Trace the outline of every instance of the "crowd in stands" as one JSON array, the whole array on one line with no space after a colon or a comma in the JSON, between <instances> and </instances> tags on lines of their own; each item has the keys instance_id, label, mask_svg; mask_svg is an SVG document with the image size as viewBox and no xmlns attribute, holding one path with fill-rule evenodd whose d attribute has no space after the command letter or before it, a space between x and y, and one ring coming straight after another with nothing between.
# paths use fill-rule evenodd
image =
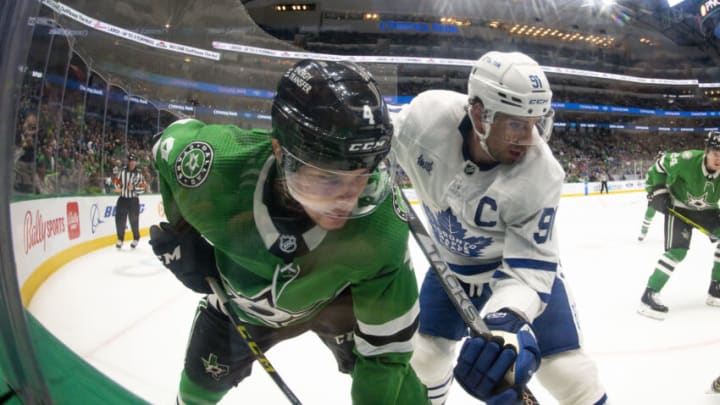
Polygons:
<instances>
[{"instance_id":1,"label":"crowd in stands","mask_svg":"<svg viewBox=\"0 0 720 405\"><path fill-rule=\"evenodd\" d=\"M138 165L144 174L148 191L157 191L157 177L151 168L150 149L150 133L145 133L141 136L126 136L124 128L108 117L83 114L71 92L65 92L65 101L69 103L61 111L52 93L60 90L51 86L46 87L42 100L48 102L40 103L39 89L25 85L17 122L14 162L14 192L21 194L93 194L104 193L110 190L110 178L124 165L127 153L135 153L138 158Z\"/></svg>"},{"instance_id":2,"label":"crowd in stands","mask_svg":"<svg viewBox=\"0 0 720 405\"><path fill-rule=\"evenodd\" d=\"M124 118L103 117L89 112L82 113L72 92L66 92L64 101L69 104L60 111L54 102L41 103L38 97L40 89L26 88L21 106L16 135L15 170L15 192L25 194L107 193L110 189L109 179L124 165L128 152L138 156L138 165L145 175L148 193L157 191L157 181L151 162L151 131L142 131L143 127L157 121L156 117L145 117L137 113L129 115L134 124L128 124L131 133L126 134ZM566 182L596 181L602 173L607 173L611 180L637 179L644 177L658 151L702 148L702 133L659 132L614 130L601 127L556 127L550 141L550 146L566 172ZM623 119L620 115L595 114L595 116L581 116L580 120L585 123L614 121L622 123ZM572 112L558 115L562 119L573 118ZM44 92L51 93L59 90L50 86ZM45 95L42 101L52 101L54 97ZM688 121L693 124L704 124L703 120ZM59 115L61 120L52 120Z\"/></svg>"},{"instance_id":3,"label":"crowd in stands","mask_svg":"<svg viewBox=\"0 0 720 405\"><path fill-rule=\"evenodd\" d=\"M549 142L552 151L566 172L566 182L597 181L602 173L607 173L610 180L644 179L658 152L679 151L689 149L703 149L704 134L700 133L642 132L618 131L601 128L580 129L556 128Z\"/></svg>"},{"instance_id":4,"label":"crowd in stands","mask_svg":"<svg viewBox=\"0 0 720 405\"><path fill-rule=\"evenodd\" d=\"M152 136L169 124L176 115L161 111L123 90L133 86L131 78L112 73L89 71L82 58L73 50L69 70L65 68L68 55L66 43L61 51L55 52L47 66L28 67L22 89L16 121L14 187L15 194L94 194L111 192L111 178L125 163L129 153L135 154L145 178L147 192L157 192L157 177L152 167L151 156ZM609 123L632 123L636 125L697 127L718 126L718 118L687 118L566 111L559 110L555 120L565 124L556 128L549 144L566 172L568 182L594 181L604 172L613 180L643 178L658 151L702 148L702 133L635 131L606 128ZM587 80L553 76L554 101L682 111L718 110L718 102L680 89L674 93L688 97L665 97L659 87L651 88L631 84L615 83L610 90L600 80L591 85ZM391 65L373 66L382 86L389 87L399 95L413 95L431 88L451 89L460 92L466 92L468 68L460 67L409 65ZM234 123L244 128L269 126L269 121L257 115L269 115L270 99L236 95L215 94L196 92L191 101L175 100L180 104L207 107L199 118L207 122ZM254 82L232 84L259 89L274 76L272 72L284 70L288 61L276 58L259 57L247 64L243 75L235 75L235 79ZM228 115L214 116L214 106L221 110L254 112L253 120ZM79 83L97 91L82 91ZM36 75L45 68L44 77ZM579 124L600 124L588 127ZM35 58L37 64L44 58Z\"/></svg>"},{"instance_id":5,"label":"crowd in stands","mask_svg":"<svg viewBox=\"0 0 720 405\"><path fill-rule=\"evenodd\" d=\"M157 192L157 177L152 168L150 136L125 136L124 127L107 127L103 131L103 120L98 117L79 117L73 107L64 111L61 128L52 128L50 119L52 112L49 106L41 104L39 120L35 102L25 103L18 121L15 158L15 189L16 193L31 194L105 193L111 189L107 180L123 166L128 153L134 153L138 158L138 165L144 174L148 192ZM550 146L566 172L566 182L596 181L602 173L607 173L611 180L637 179L644 177L658 151L681 150L702 147L702 133L655 132L611 130L607 128L556 127L550 140Z\"/></svg>"}]
</instances>

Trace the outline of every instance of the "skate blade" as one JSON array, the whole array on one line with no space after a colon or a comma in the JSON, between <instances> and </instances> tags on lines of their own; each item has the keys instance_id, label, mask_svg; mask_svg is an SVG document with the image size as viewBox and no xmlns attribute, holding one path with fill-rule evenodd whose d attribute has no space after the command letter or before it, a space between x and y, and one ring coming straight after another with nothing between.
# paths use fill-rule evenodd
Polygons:
<instances>
[{"instance_id":1,"label":"skate blade","mask_svg":"<svg viewBox=\"0 0 720 405\"><path fill-rule=\"evenodd\" d=\"M706 304L709 306L718 307L720 307L720 298L712 297L713 296L708 296L706 300Z\"/></svg>"},{"instance_id":2,"label":"skate blade","mask_svg":"<svg viewBox=\"0 0 720 405\"><path fill-rule=\"evenodd\" d=\"M637 311L640 314L649 318L657 320L663 320L666 318L667 314L662 312L656 311L652 309L648 306L644 304L641 304Z\"/></svg>"}]
</instances>

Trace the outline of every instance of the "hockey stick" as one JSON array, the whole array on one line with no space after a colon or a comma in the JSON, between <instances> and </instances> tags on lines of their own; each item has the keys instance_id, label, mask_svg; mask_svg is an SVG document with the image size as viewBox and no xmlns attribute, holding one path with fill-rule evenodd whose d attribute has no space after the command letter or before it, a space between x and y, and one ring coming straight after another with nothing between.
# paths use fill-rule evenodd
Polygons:
<instances>
[{"instance_id":1,"label":"hockey stick","mask_svg":"<svg viewBox=\"0 0 720 405\"><path fill-rule=\"evenodd\" d=\"M265 355L257 343L255 342L230 304L229 299L223 288L215 278L207 276L206 280L224 308L236 329L251 351L256 359L261 365L276 384L280 388L291 403L295 405L301 405L300 401L282 379Z\"/></svg>"},{"instance_id":2,"label":"hockey stick","mask_svg":"<svg viewBox=\"0 0 720 405\"><path fill-rule=\"evenodd\" d=\"M409 229L429 263L431 268L436 274L446 294L469 328L477 335L491 335L490 331L460 283L450 270L446 262L441 258L429 233L415 213L404 193L398 190L407 209ZM522 403L526 405L539 405L538 401L532 392L526 387L522 387Z\"/></svg>"},{"instance_id":3,"label":"hockey stick","mask_svg":"<svg viewBox=\"0 0 720 405\"><path fill-rule=\"evenodd\" d=\"M676 217L682 221L694 227L699 231L704 234L711 237L716 237L712 233L705 228L693 221L676 210L670 207L668 210L671 213Z\"/></svg>"}]
</instances>

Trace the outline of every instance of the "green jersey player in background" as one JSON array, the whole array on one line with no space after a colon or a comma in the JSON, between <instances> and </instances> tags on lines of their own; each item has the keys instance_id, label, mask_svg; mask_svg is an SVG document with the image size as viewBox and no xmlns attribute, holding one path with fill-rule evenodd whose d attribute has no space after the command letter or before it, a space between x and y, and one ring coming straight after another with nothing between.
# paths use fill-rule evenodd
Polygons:
<instances>
[{"instance_id":1,"label":"green jersey player in background","mask_svg":"<svg viewBox=\"0 0 720 405\"><path fill-rule=\"evenodd\" d=\"M168 127L153 148L163 201L169 222L151 228L151 244L156 255L188 288L208 295L200 301L190 336L178 394L178 404L214 403L251 373L253 357L204 279L209 276L219 279L231 300L231 306L262 351L307 331L315 332L336 357L340 371L352 375L351 397L354 404L426 404L427 392L408 363L413 350L411 339L418 326L418 289L408 250L408 228L396 196L392 191L394 166L389 154L392 132L387 108L372 76L364 69L352 63L302 60L286 72L279 82L272 107L272 131L246 131L232 125L208 125L196 120L182 120Z\"/></svg>"},{"instance_id":2,"label":"green jersey player in background","mask_svg":"<svg viewBox=\"0 0 720 405\"><path fill-rule=\"evenodd\" d=\"M669 279L674 269L685 257L689 248L693 226L670 212L671 208L716 236L720 235L720 208L718 204L720 197L720 131L711 131L706 135L705 150L689 150L677 153L665 153L649 171L646 188L653 207L665 215L665 252L659 259L654 271L650 277L645 291L642 296L639 313L655 319L664 319L668 312L668 307L662 304L658 294ZM705 302L711 306L720 306L720 246L716 246L708 296Z\"/></svg>"}]
</instances>

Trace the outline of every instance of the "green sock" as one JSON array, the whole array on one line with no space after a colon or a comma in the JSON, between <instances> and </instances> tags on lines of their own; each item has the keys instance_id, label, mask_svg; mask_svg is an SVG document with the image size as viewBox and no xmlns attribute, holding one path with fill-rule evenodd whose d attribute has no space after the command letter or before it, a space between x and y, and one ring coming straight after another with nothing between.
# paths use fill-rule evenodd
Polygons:
<instances>
[{"instance_id":1,"label":"green sock","mask_svg":"<svg viewBox=\"0 0 720 405\"><path fill-rule=\"evenodd\" d=\"M227 392L227 390L220 392L216 392L210 391L200 386L191 380L183 370L181 377L179 394L183 401L187 405L199 405L214 404L218 403Z\"/></svg>"}]
</instances>

